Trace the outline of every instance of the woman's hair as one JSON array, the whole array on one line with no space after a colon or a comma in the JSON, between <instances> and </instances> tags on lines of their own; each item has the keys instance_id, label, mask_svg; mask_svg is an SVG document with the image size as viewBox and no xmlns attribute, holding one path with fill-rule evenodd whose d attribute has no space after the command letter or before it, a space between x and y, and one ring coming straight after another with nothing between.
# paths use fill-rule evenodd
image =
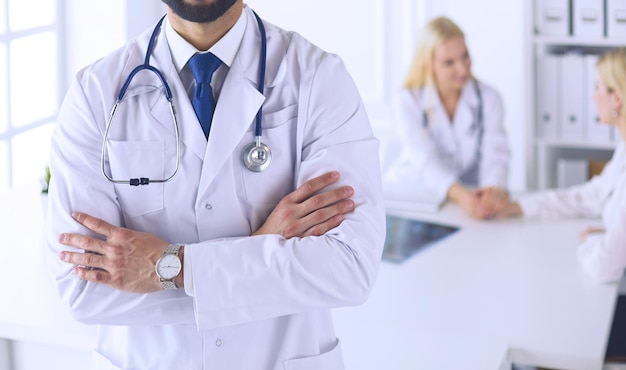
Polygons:
<instances>
[{"instance_id":1,"label":"woman's hair","mask_svg":"<svg viewBox=\"0 0 626 370\"><path fill-rule=\"evenodd\" d=\"M599 77L608 89L619 93L622 99L626 99L626 47L612 49L601 55L596 65Z\"/></svg>"},{"instance_id":2,"label":"woman's hair","mask_svg":"<svg viewBox=\"0 0 626 370\"><path fill-rule=\"evenodd\" d=\"M434 86L435 82L432 64L434 55L435 49L447 41L454 38L461 37L465 37L463 32L453 21L446 17L438 17L429 21L420 33L418 40L413 62L411 66L407 77L404 83L404 88Z\"/></svg>"}]
</instances>

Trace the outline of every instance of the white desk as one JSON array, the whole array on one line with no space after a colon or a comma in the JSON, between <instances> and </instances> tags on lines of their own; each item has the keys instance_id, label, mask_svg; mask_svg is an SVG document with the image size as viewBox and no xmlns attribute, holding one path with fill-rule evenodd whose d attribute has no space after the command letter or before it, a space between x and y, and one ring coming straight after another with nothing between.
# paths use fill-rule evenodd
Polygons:
<instances>
[{"instance_id":1,"label":"white desk","mask_svg":"<svg viewBox=\"0 0 626 370\"><path fill-rule=\"evenodd\" d=\"M60 300L45 261L42 241L44 196L40 194L39 186L35 185L21 188L10 193L0 196L0 260L2 264L0 271L0 280L2 284L0 299L0 338L18 341L37 343L66 348L90 350L94 348L96 328L92 326L82 325L73 320L68 309Z\"/></svg>"},{"instance_id":2,"label":"white desk","mask_svg":"<svg viewBox=\"0 0 626 370\"><path fill-rule=\"evenodd\" d=\"M438 213L389 212L396 214L458 226L462 229L438 243L418 253L402 264L382 262L376 285L368 301L362 306L335 310L334 314L338 335L343 340L347 367L357 369L379 369L382 356L405 357L393 369L453 369L458 367L441 365L450 359L465 357L466 369L497 369L504 342L514 363L562 369L601 370L617 293L617 284L599 285L592 282L578 266L575 253L580 231L589 224L587 220L525 221L520 219L485 222L474 221L464 216L457 206L447 205ZM378 352L371 347L372 337L384 344ZM447 345L447 353L436 362L427 363L438 356ZM392 344L407 339L416 345L412 348L404 343ZM401 334L396 337L390 332L397 327ZM446 337L451 339L437 346L436 342Z\"/></svg>"}]
</instances>

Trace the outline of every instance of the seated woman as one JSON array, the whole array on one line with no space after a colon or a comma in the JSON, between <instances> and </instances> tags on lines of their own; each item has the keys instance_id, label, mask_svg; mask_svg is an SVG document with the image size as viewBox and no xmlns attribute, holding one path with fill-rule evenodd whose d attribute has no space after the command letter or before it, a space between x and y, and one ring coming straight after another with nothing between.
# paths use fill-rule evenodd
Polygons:
<instances>
[{"instance_id":1,"label":"seated woman","mask_svg":"<svg viewBox=\"0 0 626 370\"><path fill-rule=\"evenodd\" d=\"M600 57L597 63L598 78L594 98L601 122L616 127L621 139L611 159L600 175L583 184L563 189L558 189L526 194L518 198L516 202L511 202L500 212L500 216L521 216L529 218L538 217L574 217L578 216L593 217L602 216L603 227L590 227L582 233L583 241L578 250L578 258L584 270L597 281L606 283L616 281L621 277L626 266L626 155L624 144L626 137L626 116L624 112L624 96L626 96L626 48L619 48L607 52Z\"/></svg>"},{"instance_id":2,"label":"seated woman","mask_svg":"<svg viewBox=\"0 0 626 370\"><path fill-rule=\"evenodd\" d=\"M509 202L506 190L510 154L503 124L503 105L499 94L491 87L475 79L471 72L471 60L462 30L448 18L440 17L430 21L420 35L413 63L403 88L395 101L395 139L400 147L398 156L389 161L383 160L384 181L387 194L409 194L413 192L426 192L438 201L450 200L456 202L470 215L477 218L488 218L498 213Z\"/></svg>"}]
</instances>

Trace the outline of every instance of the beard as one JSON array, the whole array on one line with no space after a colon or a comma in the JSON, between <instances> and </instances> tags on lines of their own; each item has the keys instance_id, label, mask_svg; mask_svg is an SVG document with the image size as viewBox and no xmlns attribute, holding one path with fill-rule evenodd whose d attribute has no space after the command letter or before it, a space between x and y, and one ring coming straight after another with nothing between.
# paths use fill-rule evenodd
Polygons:
<instances>
[{"instance_id":1,"label":"beard","mask_svg":"<svg viewBox=\"0 0 626 370\"><path fill-rule=\"evenodd\" d=\"M219 18L235 4L238 0L216 0L210 4L190 4L183 0L162 0L173 12L175 14L181 18L188 21L198 23L207 23L212 22Z\"/></svg>"}]
</instances>

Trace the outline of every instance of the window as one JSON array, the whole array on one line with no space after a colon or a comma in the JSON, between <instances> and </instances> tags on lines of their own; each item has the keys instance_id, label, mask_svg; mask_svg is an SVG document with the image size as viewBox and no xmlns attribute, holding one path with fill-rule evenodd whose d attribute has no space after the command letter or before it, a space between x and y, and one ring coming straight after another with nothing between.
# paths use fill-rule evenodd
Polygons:
<instances>
[{"instance_id":1,"label":"window","mask_svg":"<svg viewBox=\"0 0 626 370\"><path fill-rule=\"evenodd\" d=\"M51 133L63 90L63 76L60 59L61 26L61 0L0 0L0 193L12 188L34 182L42 178L49 157Z\"/></svg>"}]
</instances>

